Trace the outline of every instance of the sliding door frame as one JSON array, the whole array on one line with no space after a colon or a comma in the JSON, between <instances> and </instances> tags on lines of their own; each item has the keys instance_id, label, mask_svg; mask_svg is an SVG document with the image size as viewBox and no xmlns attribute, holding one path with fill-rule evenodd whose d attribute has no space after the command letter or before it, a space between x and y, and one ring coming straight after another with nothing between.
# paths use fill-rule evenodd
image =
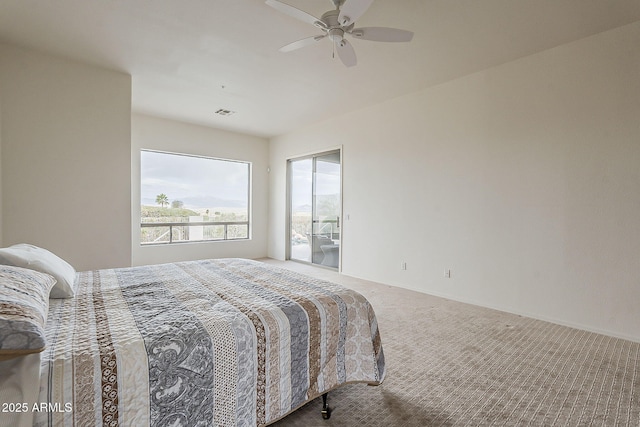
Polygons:
<instances>
[{"instance_id":1,"label":"sliding door frame","mask_svg":"<svg viewBox=\"0 0 640 427\"><path fill-rule=\"evenodd\" d=\"M343 238L343 229L344 225L343 214L343 177L344 173L343 154L343 145L329 148L323 150L306 153L286 158L286 222L285 245L285 259L305 264L312 265L336 271L335 268L324 266L320 264L315 264L311 261L307 262L302 260L291 258L291 246L292 210L291 201L292 203L292 181L291 162L296 161L310 159L321 156L338 152L340 161L340 186L339 207L340 229L339 242L340 248L338 254L338 272L342 272ZM312 198L312 223L311 225L313 234L313 215L315 212L315 198ZM312 173L315 173L315 161L314 168Z\"/></svg>"}]
</instances>

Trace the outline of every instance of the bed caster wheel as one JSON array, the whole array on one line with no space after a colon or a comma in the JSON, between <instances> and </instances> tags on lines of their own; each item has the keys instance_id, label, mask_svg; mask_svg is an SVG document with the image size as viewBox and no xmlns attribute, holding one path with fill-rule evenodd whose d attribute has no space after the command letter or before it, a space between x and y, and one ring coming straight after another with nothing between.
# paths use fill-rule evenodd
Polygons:
<instances>
[{"instance_id":1,"label":"bed caster wheel","mask_svg":"<svg viewBox=\"0 0 640 427\"><path fill-rule=\"evenodd\" d=\"M322 418L326 420L330 418L331 414L331 409L328 405L327 403L327 399L328 393L324 393L322 396L323 402L323 406L321 411L322 417Z\"/></svg>"},{"instance_id":2,"label":"bed caster wheel","mask_svg":"<svg viewBox=\"0 0 640 427\"><path fill-rule=\"evenodd\" d=\"M326 420L330 418L331 414L331 408L327 406L327 407L322 409L321 414L322 414L322 418Z\"/></svg>"}]
</instances>

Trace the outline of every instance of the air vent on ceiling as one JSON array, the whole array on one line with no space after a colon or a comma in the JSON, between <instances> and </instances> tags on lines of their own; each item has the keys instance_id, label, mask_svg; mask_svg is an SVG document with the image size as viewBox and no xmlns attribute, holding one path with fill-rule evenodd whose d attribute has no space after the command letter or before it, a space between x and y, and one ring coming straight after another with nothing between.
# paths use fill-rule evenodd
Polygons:
<instances>
[{"instance_id":1,"label":"air vent on ceiling","mask_svg":"<svg viewBox=\"0 0 640 427\"><path fill-rule=\"evenodd\" d=\"M229 116L235 113L235 111L233 111L226 109L218 109L215 113L215 114L223 116Z\"/></svg>"}]
</instances>

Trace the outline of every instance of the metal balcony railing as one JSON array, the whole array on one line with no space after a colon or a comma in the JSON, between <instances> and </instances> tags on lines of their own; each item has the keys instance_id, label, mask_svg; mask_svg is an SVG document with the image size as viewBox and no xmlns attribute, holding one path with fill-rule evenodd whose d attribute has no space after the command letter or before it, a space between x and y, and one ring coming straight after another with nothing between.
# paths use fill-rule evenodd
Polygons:
<instances>
[{"instance_id":1,"label":"metal balcony railing","mask_svg":"<svg viewBox=\"0 0 640 427\"><path fill-rule=\"evenodd\" d=\"M152 241L141 241L142 245L157 244L166 244L182 242L221 240L237 240L249 238L249 221L222 221L218 222L158 222L140 223L141 230L147 228L169 228L166 232L154 237ZM246 231L242 237L229 237L229 226L246 226ZM206 236L205 227L219 227L223 227L223 232L221 237L212 237L210 232L208 237ZM185 238L185 235L189 237L188 229L191 227L203 227L202 234L202 238ZM181 237L174 239L174 231L177 231ZM168 240L161 240L166 238L168 234Z\"/></svg>"}]
</instances>

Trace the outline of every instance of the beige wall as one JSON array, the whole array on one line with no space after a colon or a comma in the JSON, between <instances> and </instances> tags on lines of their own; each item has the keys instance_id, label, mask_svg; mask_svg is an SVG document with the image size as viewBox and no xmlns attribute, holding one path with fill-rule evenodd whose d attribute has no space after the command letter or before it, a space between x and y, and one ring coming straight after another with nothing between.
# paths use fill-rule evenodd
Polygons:
<instances>
[{"instance_id":1,"label":"beige wall","mask_svg":"<svg viewBox=\"0 0 640 427\"><path fill-rule=\"evenodd\" d=\"M270 234L269 257L284 258L286 241L285 160L291 156L342 144L344 163L344 210L342 260L345 274L611 334L640 341L640 310L636 309L640 296L640 99L640 23L635 23L355 112L271 140L270 152ZM452 278L444 279L443 269L452 269ZM401 261L407 261L407 271L400 270Z\"/></svg>"},{"instance_id":2,"label":"beige wall","mask_svg":"<svg viewBox=\"0 0 640 427\"><path fill-rule=\"evenodd\" d=\"M0 44L0 109L2 113L1 146L2 246L21 242L29 242L46 248L66 259L79 270L131 265L130 233L131 227L130 160L131 79L129 75L102 69Z\"/></svg>"},{"instance_id":3,"label":"beige wall","mask_svg":"<svg viewBox=\"0 0 640 427\"><path fill-rule=\"evenodd\" d=\"M252 162L252 194L250 218L251 222L252 236L250 240L214 242L199 242L170 245L141 246L139 242L140 208L133 209L132 218L132 245L133 265L140 265L198 259L230 257L259 258L267 255L268 177L267 173L268 151L268 143L266 139L144 115L134 114L132 118L132 163L131 167L132 181L131 193L133 207L140 207L140 149L148 149L246 161Z\"/></svg>"}]
</instances>

